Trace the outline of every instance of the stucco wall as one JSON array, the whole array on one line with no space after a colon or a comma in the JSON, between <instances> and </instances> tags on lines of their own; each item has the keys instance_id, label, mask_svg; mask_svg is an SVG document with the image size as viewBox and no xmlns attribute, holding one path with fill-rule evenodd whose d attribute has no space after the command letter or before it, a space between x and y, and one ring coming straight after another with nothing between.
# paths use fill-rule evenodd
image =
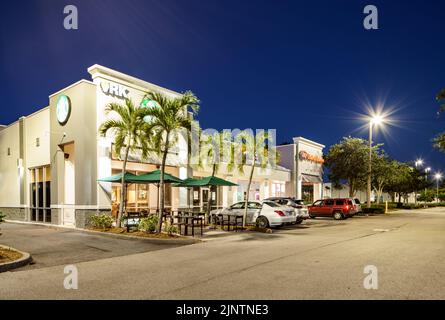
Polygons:
<instances>
[{"instance_id":1,"label":"stucco wall","mask_svg":"<svg viewBox=\"0 0 445 320\"><path fill-rule=\"evenodd\" d=\"M16 122L0 131L0 207L16 207L20 206L20 185L18 163L20 156L19 122ZM10 150L10 155L8 155L8 147Z\"/></svg>"},{"instance_id":2,"label":"stucco wall","mask_svg":"<svg viewBox=\"0 0 445 320\"><path fill-rule=\"evenodd\" d=\"M56 205L63 204L64 200L64 152L60 146L74 141L75 155L75 205L97 205L96 181L97 173L97 143L96 120L95 105L96 107L95 85L86 81L81 81L70 87L51 96L50 97L50 123L52 133L50 137L50 149L52 169L51 190L51 204ZM57 100L62 95L67 95L71 101L71 114L66 124L62 125L57 121L56 108Z\"/></svg>"}]
</instances>

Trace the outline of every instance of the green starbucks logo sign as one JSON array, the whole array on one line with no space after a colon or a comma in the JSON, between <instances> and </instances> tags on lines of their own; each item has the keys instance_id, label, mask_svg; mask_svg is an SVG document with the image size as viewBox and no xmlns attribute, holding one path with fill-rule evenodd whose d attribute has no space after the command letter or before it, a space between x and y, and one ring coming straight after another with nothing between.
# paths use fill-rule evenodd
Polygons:
<instances>
[{"instance_id":1,"label":"green starbucks logo sign","mask_svg":"<svg viewBox=\"0 0 445 320\"><path fill-rule=\"evenodd\" d=\"M60 125L65 125L67 122L70 116L71 112L71 102L69 97L65 95L61 95L58 99L56 107L56 113L57 119Z\"/></svg>"}]
</instances>

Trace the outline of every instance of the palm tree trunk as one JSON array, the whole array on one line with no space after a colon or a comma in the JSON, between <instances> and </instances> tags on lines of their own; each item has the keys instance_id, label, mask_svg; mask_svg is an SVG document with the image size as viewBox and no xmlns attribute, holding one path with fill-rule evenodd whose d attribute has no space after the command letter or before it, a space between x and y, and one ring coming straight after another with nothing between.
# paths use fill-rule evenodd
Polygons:
<instances>
[{"instance_id":1,"label":"palm tree trunk","mask_svg":"<svg viewBox=\"0 0 445 320\"><path fill-rule=\"evenodd\" d=\"M249 178L246 195L244 212L243 217L243 229L246 225L247 215L248 208L248 205L250 190L253 176L255 167L255 160L253 160L253 164L252 164L250 173Z\"/></svg>"},{"instance_id":2,"label":"palm tree trunk","mask_svg":"<svg viewBox=\"0 0 445 320\"><path fill-rule=\"evenodd\" d=\"M206 209L207 216L210 216L211 206L211 196L212 186L209 186L209 192L208 196L207 211ZM213 164L212 175L211 174L212 178L215 174L216 168L216 164Z\"/></svg>"},{"instance_id":3,"label":"palm tree trunk","mask_svg":"<svg viewBox=\"0 0 445 320\"><path fill-rule=\"evenodd\" d=\"M121 221L123 213L125 200L126 188L125 178L127 161L128 161L128 157L130 148L130 144L128 142L125 152L125 156L122 167L121 189L121 200L120 202L118 215L116 225L119 229L121 226Z\"/></svg>"},{"instance_id":4,"label":"palm tree trunk","mask_svg":"<svg viewBox=\"0 0 445 320\"><path fill-rule=\"evenodd\" d=\"M165 190L164 185L165 185L164 181L164 177L166 161L168 153L169 137L169 133L166 134L166 139L164 151L161 166L161 172L159 193L160 203L159 213L158 215L159 219L156 232L160 233L162 228L162 221L164 210L165 201L164 196L164 192Z\"/></svg>"}]
</instances>

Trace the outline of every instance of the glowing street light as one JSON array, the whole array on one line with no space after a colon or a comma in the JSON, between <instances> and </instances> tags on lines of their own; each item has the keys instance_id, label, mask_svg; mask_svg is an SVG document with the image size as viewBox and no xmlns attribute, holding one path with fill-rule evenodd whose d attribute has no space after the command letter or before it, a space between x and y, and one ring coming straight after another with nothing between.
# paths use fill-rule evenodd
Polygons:
<instances>
[{"instance_id":1,"label":"glowing street light","mask_svg":"<svg viewBox=\"0 0 445 320\"><path fill-rule=\"evenodd\" d=\"M371 208L371 185L372 165L372 145L373 127L374 125L378 126L384 123L386 119L385 118L382 114L374 114L370 117L369 124L369 167L367 185L367 208Z\"/></svg>"},{"instance_id":2,"label":"glowing street light","mask_svg":"<svg viewBox=\"0 0 445 320\"><path fill-rule=\"evenodd\" d=\"M423 161L422 159L417 159L415 162L415 166L416 168L422 166L424 162Z\"/></svg>"},{"instance_id":3,"label":"glowing street light","mask_svg":"<svg viewBox=\"0 0 445 320\"><path fill-rule=\"evenodd\" d=\"M438 203L439 201L439 182L442 178L442 174L438 172L438 173L435 174L434 177L436 181L436 197Z\"/></svg>"}]
</instances>

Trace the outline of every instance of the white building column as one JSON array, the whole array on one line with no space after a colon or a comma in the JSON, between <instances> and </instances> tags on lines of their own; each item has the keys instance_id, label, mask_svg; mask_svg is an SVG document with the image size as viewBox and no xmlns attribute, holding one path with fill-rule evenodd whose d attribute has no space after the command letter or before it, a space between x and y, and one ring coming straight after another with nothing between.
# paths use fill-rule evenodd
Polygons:
<instances>
[{"instance_id":1,"label":"white building column","mask_svg":"<svg viewBox=\"0 0 445 320\"><path fill-rule=\"evenodd\" d=\"M297 180L296 183L296 198L298 199L302 199L302 180L301 175L298 175L296 179Z\"/></svg>"}]
</instances>

